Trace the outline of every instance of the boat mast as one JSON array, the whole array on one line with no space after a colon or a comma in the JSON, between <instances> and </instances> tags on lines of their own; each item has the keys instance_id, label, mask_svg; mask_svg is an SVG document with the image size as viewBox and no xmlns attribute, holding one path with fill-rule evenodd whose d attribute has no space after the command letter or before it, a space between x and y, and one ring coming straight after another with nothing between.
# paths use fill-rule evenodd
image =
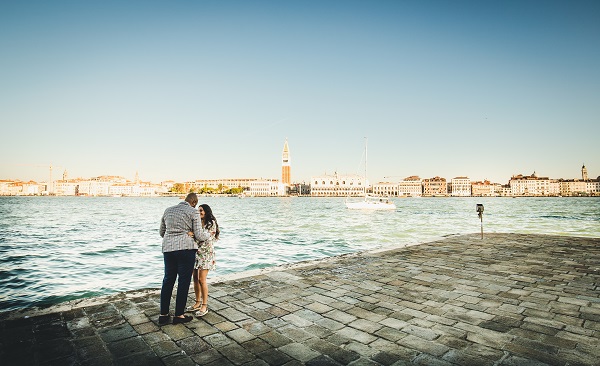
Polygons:
<instances>
[{"instance_id":1,"label":"boat mast","mask_svg":"<svg viewBox=\"0 0 600 366\"><path fill-rule=\"evenodd\" d=\"M363 186L365 198L367 194L367 164L368 160L367 155L368 151L367 149L368 139L369 138L365 137L365 162L364 185L365 186Z\"/></svg>"}]
</instances>

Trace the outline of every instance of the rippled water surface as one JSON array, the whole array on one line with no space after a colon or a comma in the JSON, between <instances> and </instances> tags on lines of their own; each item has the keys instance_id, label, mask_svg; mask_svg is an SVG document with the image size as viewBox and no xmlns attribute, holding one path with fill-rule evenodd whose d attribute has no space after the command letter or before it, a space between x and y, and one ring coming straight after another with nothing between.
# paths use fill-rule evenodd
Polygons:
<instances>
[{"instance_id":1,"label":"rippled water surface","mask_svg":"<svg viewBox=\"0 0 600 366\"><path fill-rule=\"evenodd\" d=\"M477 203L484 204L483 232L552 234L577 236L600 237L600 198L418 198L396 199L397 211L368 212L347 210L342 198L255 198L201 197L199 202L211 205L221 227L221 239L217 244L217 270L210 273L208 277L393 245L400 246L431 241L447 235L479 233L481 224L474 209ZM178 198L54 197L0 197L0 311L53 304L68 300L148 287L160 288L163 270L159 224L164 209L179 202Z\"/></svg>"}]
</instances>

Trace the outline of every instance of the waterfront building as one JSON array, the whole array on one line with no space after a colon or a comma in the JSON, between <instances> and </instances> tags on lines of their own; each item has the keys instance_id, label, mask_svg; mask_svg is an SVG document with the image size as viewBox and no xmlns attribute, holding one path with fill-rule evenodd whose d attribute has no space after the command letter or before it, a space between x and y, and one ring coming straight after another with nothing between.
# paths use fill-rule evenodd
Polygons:
<instances>
[{"instance_id":1,"label":"waterfront building","mask_svg":"<svg viewBox=\"0 0 600 366\"><path fill-rule=\"evenodd\" d=\"M581 169L582 175L582 180L586 181L588 180L588 176L587 167L586 169L585 164L583 164Z\"/></svg>"},{"instance_id":2,"label":"waterfront building","mask_svg":"<svg viewBox=\"0 0 600 366\"><path fill-rule=\"evenodd\" d=\"M582 180L576 179L571 180L559 180L560 190L560 196L575 196L586 195L587 191L587 182Z\"/></svg>"},{"instance_id":3,"label":"waterfront building","mask_svg":"<svg viewBox=\"0 0 600 366\"><path fill-rule=\"evenodd\" d=\"M600 177L599 179L586 181L587 187L587 193L594 196L600 196Z\"/></svg>"},{"instance_id":4,"label":"waterfront building","mask_svg":"<svg viewBox=\"0 0 600 366\"><path fill-rule=\"evenodd\" d=\"M333 175L311 176L310 195L314 197L333 197L356 196L363 196L365 193L368 186L368 181L363 176L355 175L341 175L334 173Z\"/></svg>"},{"instance_id":5,"label":"waterfront building","mask_svg":"<svg viewBox=\"0 0 600 366\"><path fill-rule=\"evenodd\" d=\"M10 188L11 188L14 182L15 181L9 180L0 180L0 196L7 196L12 195L11 192Z\"/></svg>"},{"instance_id":6,"label":"waterfront building","mask_svg":"<svg viewBox=\"0 0 600 366\"><path fill-rule=\"evenodd\" d=\"M467 177L456 177L451 179L450 185L450 191L451 196L457 196L466 197L471 196L471 180Z\"/></svg>"},{"instance_id":7,"label":"waterfront building","mask_svg":"<svg viewBox=\"0 0 600 366\"><path fill-rule=\"evenodd\" d=\"M474 197L486 197L502 195L502 186L496 183L492 183L488 180L484 180L483 182L480 181L471 183L471 195Z\"/></svg>"},{"instance_id":8,"label":"waterfront building","mask_svg":"<svg viewBox=\"0 0 600 366\"><path fill-rule=\"evenodd\" d=\"M268 197L285 196L286 192L286 187L283 183L276 180L255 180L250 183L250 186L246 193L248 196L255 197Z\"/></svg>"},{"instance_id":9,"label":"waterfront building","mask_svg":"<svg viewBox=\"0 0 600 366\"><path fill-rule=\"evenodd\" d=\"M447 182L446 179L438 176L423 180L423 196L435 197L436 196L448 196Z\"/></svg>"},{"instance_id":10,"label":"waterfront building","mask_svg":"<svg viewBox=\"0 0 600 366\"><path fill-rule=\"evenodd\" d=\"M405 178L398 184L398 196L418 197L422 196L423 192L423 186L421 178L417 176L410 176Z\"/></svg>"},{"instance_id":11,"label":"waterfront building","mask_svg":"<svg viewBox=\"0 0 600 366\"><path fill-rule=\"evenodd\" d=\"M383 196L398 196L398 183L386 182L380 182L378 183L373 185L372 189L373 193L373 194Z\"/></svg>"},{"instance_id":12,"label":"waterfront building","mask_svg":"<svg viewBox=\"0 0 600 366\"><path fill-rule=\"evenodd\" d=\"M97 196L110 196L110 186L118 184L124 184L128 182L124 177L118 176L98 176L100 177L95 177L88 180L81 180L79 183L78 195Z\"/></svg>"},{"instance_id":13,"label":"waterfront building","mask_svg":"<svg viewBox=\"0 0 600 366\"><path fill-rule=\"evenodd\" d=\"M535 172L529 176L524 176L521 174L511 177L509 184L511 188L511 192L513 196L556 196L560 194L561 189L560 183L556 180L552 180L547 177L538 177Z\"/></svg>"},{"instance_id":14,"label":"waterfront building","mask_svg":"<svg viewBox=\"0 0 600 366\"><path fill-rule=\"evenodd\" d=\"M62 196L74 196L79 194L79 190L80 180L78 179L68 180L64 179L62 180L58 180L54 182L54 194Z\"/></svg>"},{"instance_id":15,"label":"waterfront building","mask_svg":"<svg viewBox=\"0 0 600 366\"><path fill-rule=\"evenodd\" d=\"M194 189L198 191L203 188L210 188L218 191L221 190L226 190L232 188L243 188L246 190L248 190L253 182L262 181L278 181L275 179L241 178L228 178L224 179L202 179L196 180L192 182L186 183L186 191L189 191L189 189Z\"/></svg>"},{"instance_id":16,"label":"waterfront building","mask_svg":"<svg viewBox=\"0 0 600 366\"><path fill-rule=\"evenodd\" d=\"M8 180L0 180L0 196L26 196L39 195L46 189L46 185L41 185L36 182L32 181L27 182Z\"/></svg>"},{"instance_id":17,"label":"waterfront building","mask_svg":"<svg viewBox=\"0 0 600 366\"><path fill-rule=\"evenodd\" d=\"M286 138L282 154L282 176L281 181L284 185L289 186L291 185L291 161L289 151L288 141L287 138Z\"/></svg>"}]
</instances>

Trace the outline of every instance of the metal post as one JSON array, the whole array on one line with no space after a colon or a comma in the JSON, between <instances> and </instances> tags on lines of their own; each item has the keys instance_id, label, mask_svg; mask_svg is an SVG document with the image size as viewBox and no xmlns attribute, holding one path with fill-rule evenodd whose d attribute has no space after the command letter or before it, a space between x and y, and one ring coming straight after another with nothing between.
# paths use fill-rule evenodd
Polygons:
<instances>
[{"instance_id":1,"label":"metal post","mask_svg":"<svg viewBox=\"0 0 600 366\"><path fill-rule=\"evenodd\" d=\"M480 219L481 223L481 239L483 239L483 221L482 217L483 217L484 206L481 204L477 204L476 206L476 210Z\"/></svg>"}]
</instances>

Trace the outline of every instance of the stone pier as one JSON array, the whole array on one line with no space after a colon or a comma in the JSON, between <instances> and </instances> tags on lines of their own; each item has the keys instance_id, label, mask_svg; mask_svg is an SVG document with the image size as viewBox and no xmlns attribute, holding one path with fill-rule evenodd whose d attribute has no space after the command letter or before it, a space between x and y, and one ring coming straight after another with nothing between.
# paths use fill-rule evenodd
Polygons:
<instances>
[{"instance_id":1,"label":"stone pier","mask_svg":"<svg viewBox=\"0 0 600 366\"><path fill-rule=\"evenodd\" d=\"M158 326L159 289L148 289L60 304L52 308L0 313L0 365L16 365L359 365L600 365L600 238L511 234L487 234L482 240L477 233L401 248L352 254L261 271L210 283L209 314L185 324Z\"/></svg>"}]
</instances>

